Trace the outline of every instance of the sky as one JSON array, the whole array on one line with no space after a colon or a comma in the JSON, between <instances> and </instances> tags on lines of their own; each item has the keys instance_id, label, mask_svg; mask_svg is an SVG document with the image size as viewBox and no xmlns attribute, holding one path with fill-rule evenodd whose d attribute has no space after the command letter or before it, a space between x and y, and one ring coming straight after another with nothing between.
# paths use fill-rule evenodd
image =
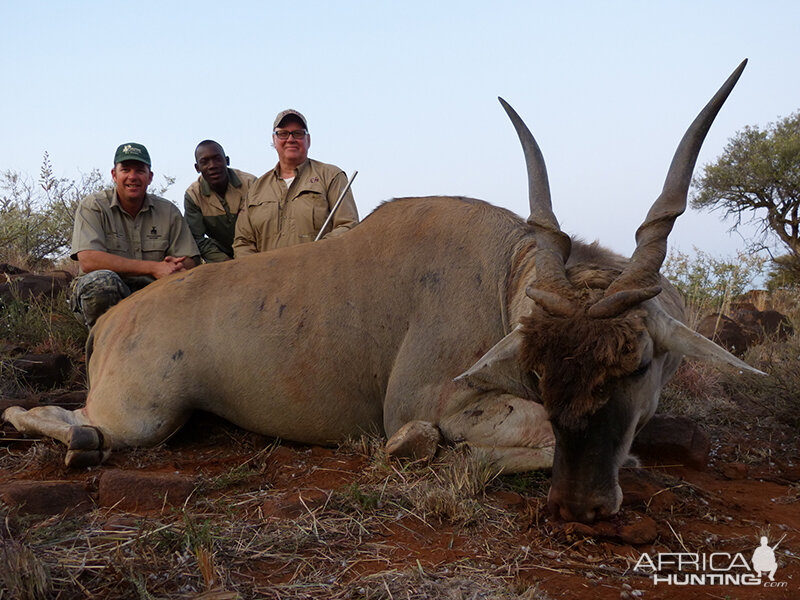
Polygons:
<instances>
[{"instance_id":1,"label":"sky","mask_svg":"<svg viewBox=\"0 0 800 600\"><path fill-rule=\"evenodd\" d=\"M0 168L37 176L46 151L58 176L75 179L97 167L110 176L116 146L134 140L148 147L156 177L171 175L177 182L163 195L181 205L184 191L195 178L193 149L208 137L221 142L234 167L260 176L278 161L269 136L276 112L291 107L305 113L311 134L311 157L359 174L352 186L361 217L391 197L466 194L528 216L527 179L521 146L496 97L501 96L517 110L539 143L547 164L554 210L563 230L630 256L635 245L634 232L660 191L673 153L687 126L744 57L749 65L709 132L697 168L719 157L728 139L747 125L763 127L800 109L800 3L793 1L700 0L575 2L445 1L330 1L278 2L141 1L133 3L0 0L0 61L3 84L0 96ZM669 246L688 254L698 249L717 257L733 256L747 244L719 214L690 210L677 221Z\"/></svg>"}]
</instances>

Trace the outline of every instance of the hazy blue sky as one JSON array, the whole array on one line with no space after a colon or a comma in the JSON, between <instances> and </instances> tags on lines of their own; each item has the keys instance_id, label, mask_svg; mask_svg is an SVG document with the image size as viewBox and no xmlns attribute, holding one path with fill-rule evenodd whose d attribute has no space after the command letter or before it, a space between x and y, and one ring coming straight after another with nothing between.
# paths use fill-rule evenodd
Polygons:
<instances>
[{"instance_id":1,"label":"hazy blue sky","mask_svg":"<svg viewBox=\"0 0 800 600\"><path fill-rule=\"evenodd\" d=\"M731 136L746 125L765 125L800 108L800 3L793 1L711 1L523 2L487 1L317 2L154 2L0 1L2 88L0 95L0 167L37 175L44 151L48 151L58 175L75 178L97 166L109 173L117 144L139 140L150 149L155 173L178 178L166 196L182 204L183 191L195 179L193 151L197 142L208 137L221 142L235 167L260 175L277 162L269 135L275 113L292 106L307 115L312 136L311 156L359 173L353 191L362 217L387 198L410 195L470 195L528 216L527 187L523 157L515 133L495 97L502 96L516 108L539 142L548 165L554 207L563 229L630 254L635 230L659 192L674 149L691 120L744 57L751 62L709 134L698 164L714 160ZM744 244L717 215L690 211L678 221L670 242L687 253L695 246L716 255L731 255Z\"/></svg>"}]
</instances>

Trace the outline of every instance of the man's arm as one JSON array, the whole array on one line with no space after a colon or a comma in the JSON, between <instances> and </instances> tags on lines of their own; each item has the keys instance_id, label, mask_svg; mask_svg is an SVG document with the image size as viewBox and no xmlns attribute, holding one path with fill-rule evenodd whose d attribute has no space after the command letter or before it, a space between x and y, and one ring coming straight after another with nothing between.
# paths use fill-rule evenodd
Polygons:
<instances>
[{"instance_id":1,"label":"man's arm","mask_svg":"<svg viewBox=\"0 0 800 600\"><path fill-rule=\"evenodd\" d=\"M169 245L167 251L167 255L164 260L168 262L179 260L187 269L195 266L201 262L200 253L191 231L186 220L175 205L167 202L170 212L169 237Z\"/></svg>"},{"instance_id":2,"label":"man's arm","mask_svg":"<svg viewBox=\"0 0 800 600\"><path fill-rule=\"evenodd\" d=\"M126 258L102 251L96 250L84 250L77 253L77 258L82 272L89 273L96 270L105 269L113 271L122 276L128 276L149 275L157 279L164 277L175 272L182 271L195 266L194 261L188 257L181 257L177 258L168 256L162 261L149 261Z\"/></svg>"},{"instance_id":3,"label":"man's arm","mask_svg":"<svg viewBox=\"0 0 800 600\"><path fill-rule=\"evenodd\" d=\"M323 236L323 238L336 237L344 233L358 224L359 220L356 206L351 188L345 195L333 218L332 229L330 232ZM347 177L342 170L333 179L328 187L327 198L330 211L331 210L348 181Z\"/></svg>"},{"instance_id":4,"label":"man's arm","mask_svg":"<svg viewBox=\"0 0 800 600\"><path fill-rule=\"evenodd\" d=\"M239 213L236 224L234 242L233 241L234 258L238 258L244 256L257 253L258 251L255 240L255 237L250 220L246 204L245 208Z\"/></svg>"},{"instance_id":5,"label":"man's arm","mask_svg":"<svg viewBox=\"0 0 800 600\"><path fill-rule=\"evenodd\" d=\"M217 245L214 240L207 235L207 230L201 209L199 207L187 192L184 197L184 217L201 254L202 258L209 262L218 262L231 259Z\"/></svg>"}]
</instances>

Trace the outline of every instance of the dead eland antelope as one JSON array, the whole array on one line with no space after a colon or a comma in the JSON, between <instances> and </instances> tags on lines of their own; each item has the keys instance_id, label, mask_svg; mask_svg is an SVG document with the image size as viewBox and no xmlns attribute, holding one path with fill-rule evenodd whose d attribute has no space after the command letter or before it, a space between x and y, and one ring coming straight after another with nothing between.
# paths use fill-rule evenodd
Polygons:
<instances>
[{"instance_id":1,"label":"dead eland antelope","mask_svg":"<svg viewBox=\"0 0 800 600\"><path fill-rule=\"evenodd\" d=\"M745 363L684 326L682 297L659 273L674 220L685 210L690 179L704 136L747 62L738 67L688 129L675 154L662 191L637 232L637 247L630 259L566 236L553 213L545 165L535 140L514 110L501 100L520 137L527 162L531 214L527 220L481 201L457 197L402 198L385 203L353 230L342 237L203 266L157 281L114 307L97 322L86 345L90 389L86 406L73 412L56 407L8 408L2 416L22 432L52 436L69 445L66 464L98 463L112 448L156 445L178 430L195 408L212 412L248 430L301 442L326 445L363 431L382 430L388 437L387 449L393 454L430 454L440 442L465 442L510 472L552 467L550 510L566 519L588 521L617 512L621 499L617 476L636 432L654 414L661 389L685 355L755 371Z\"/></svg>"}]
</instances>

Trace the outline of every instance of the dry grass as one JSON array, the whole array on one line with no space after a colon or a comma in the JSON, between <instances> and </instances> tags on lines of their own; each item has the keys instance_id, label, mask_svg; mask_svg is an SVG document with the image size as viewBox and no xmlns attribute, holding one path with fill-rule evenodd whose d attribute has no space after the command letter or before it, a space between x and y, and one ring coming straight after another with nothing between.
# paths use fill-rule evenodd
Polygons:
<instances>
[{"instance_id":1,"label":"dry grass","mask_svg":"<svg viewBox=\"0 0 800 600\"><path fill-rule=\"evenodd\" d=\"M773 336L750 348L742 358L749 364L769 375L765 377L736 371L732 369L720 369L710 364L685 359L674 377L662 393L660 411L688 416L701 423L734 427L749 426L754 419L771 419L779 425L795 427L800 423L800 371L797 367L800 356L800 312L797 293L783 290L766 298L759 297L760 307L779 311L787 315L796 332L785 339Z\"/></svg>"},{"instance_id":2,"label":"dry grass","mask_svg":"<svg viewBox=\"0 0 800 600\"><path fill-rule=\"evenodd\" d=\"M8 447L0 447L0 469L12 474L17 475L33 471L39 472L43 470L53 471L54 469L65 474L66 468L63 463L64 453L64 447L60 443L48 438L37 440L30 438L24 438L20 435L14 435L15 439L24 439L21 443L26 445L26 449L14 450Z\"/></svg>"},{"instance_id":3,"label":"dry grass","mask_svg":"<svg viewBox=\"0 0 800 600\"><path fill-rule=\"evenodd\" d=\"M725 386L733 398L741 402L749 402L759 407L778 423L797 428L800 424L800 371L797 366L800 356L800 330L795 329L795 333L784 340L770 339L748 350L743 358L746 362L767 373L768 377L745 375L735 379L729 375L724 378Z\"/></svg>"},{"instance_id":4,"label":"dry grass","mask_svg":"<svg viewBox=\"0 0 800 600\"><path fill-rule=\"evenodd\" d=\"M686 416L701 424L710 425L736 426L741 425L740 419L746 418L730 398L723 384L723 374L713 365L685 358L674 377L663 390L658 411L663 413Z\"/></svg>"},{"instance_id":5,"label":"dry grass","mask_svg":"<svg viewBox=\"0 0 800 600\"><path fill-rule=\"evenodd\" d=\"M800 318L800 289L793 288L775 290L767 294L761 295L761 304L756 304L757 310L776 310L790 317L796 329L798 325L798 318Z\"/></svg>"},{"instance_id":6,"label":"dry grass","mask_svg":"<svg viewBox=\"0 0 800 600\"><path fill-rule=\"evenodd\" d=\"M27 348L33 352L61 352L73 357L82 356L87 335L86 327L77 320L67 304L67 292L60 292L54 299L43 297L26 301L15 295L11 300L2 301L2 310L0 314L0 339L16 343Z\"/></svg>"},{"instance_id":7,"label":"dry grass","mask_svg":"<svg viewBox=\"0 0 800 600\"><path fill-rule=\"evenodd\" d=\"M287 518L263 514L264 505L281 493L262 483L241 489L241 473L262 471L275 447L269 447L226 472L205 478L186 506L148 518L100 508L80 517L51 517L39 522L18 517L4 509L7 527L3 538L13 570L0 571L6 589L34 590L18 597L101 598L270 598L393 599L521 598L544 600L548 597L519 575L534 556L486 541L513 538L534 519L503 509L486 496L490 490L507 487L494 469L472 457L467 450L458 447L433 464L399 462L386 458L381 439L367 437L353 445L366 451L369 467L350 484L329 492L323 504L310 505L297 517ZM433 555L444 555L455 540L477 550L478 559L446 561L417 557L386 539L390 532L413 539L431 535L437 540ZM13 456L20 467L30 466L42 454L33 450ZM128 461L140 460L130 452Z\"/></svg>"},{"instance_id":8,"label":"dry grass","mask_svg":"<svg viewBox=\"0 0 800 600\"><path fill-rule=\"evenodd\" d=\"M0 263L4 263L18 268L23 270L32 272L37 268L41 267L42 265L35 264L28 255L22 252L17 248L7 245L2 246L4 247L0 247Z\"/></svg>"},{"instance_id":9,"label":"dry grass","mask_svg":"<svg viewBox=\"0 0 800 600\"><path fill-rule=\"evenodd\" d=\"M79 388L83 386L84 377L82 366L87 332L85 326L77 320L67 305L66 292L62 292L52 299L45 297L29 300L23 300L17 296L7 299L0 299L0 339L10 350L0 354L0 393L6 395L19 398L34 396L36 392L14 365L14 356L19 353L17 347L26 352L38 354L64 354L69 358L72 368L62 386L70 388Z\"/></svg>"},{"instance_id":10,"label":"dry grass","mask_svg":"<svg viewBox=\"0 0 800 600\"><path fill-rule=\"evenodd\" d=\"M49 596L52 590L52 585L48 569L29 547L14 540L2 540L0 547L0 582L11 597L20 600L35 600Z\"/></svg>"},{"instance_id":11,"label":"dry grass","mask_svg":"<svg viewBox=\"0 0 800 600\"><path fill-rule=\"evenodd\" d=\"M579 586L637 584L630 570L636 558L628 549L586 536L570 536L563 526L544 518L548 478L541 474L503 476L459 446L433 462L399 462L384 455L383 440L371 436L351 441L337 449L335 460L345 459L364 466L342 487L324 490L314 502L299 501L297 514L285 515L267 509L293 493L292 485L272 486L272 478L288 469L303 470L304 450L286 464L273 461L274 445L250 453L250 437L226 436L243 459L224 471L202 476L198 489L184 505L145 517L102 507L82 516L23 519L0 507L0 516L7 525L1 540L12 548L15 570L0 574L2 586L49 587L47 594L27 597L87 598L164 598L222 600L247 598L361 600L549 599L536 585L542 575L571 577ZM688 518L723 523L729 508L712 508L712 497L664 474L662 484L678 497L667 518L682 524ZM699 531L683 539L692 549L719 548L719 539L708 539ZM128 466L153 460L156 456L135 451L118 458ZM522 492L521 505L512 510L499 500L498 492ZM41 459L31 450L8 459L3 468L15 457L21 468ZM172 463L183 450L160 448L161 465ZM669 546L674 541L658 539L657 544Z\"/></svg>"},{"instance_id":12,"label":"dry grass","mask_svg":"<svg viewBox=\"0 0 800 600\"><path fill-rule=\"evenodd\" d=\"M671 382L663 389L659 412L688 416L708 433L712 440L712 454L718 462L732 462L750 466L766 468L777 463L791 462L796 454L796 432L800 422L800 370L797 363L800 358L800 333L796 333L782 340L774 336L749 349L742 358L749 364L768 374L762 376L714 366L686 359ZM798 311L788 314L798 332Z\"/></svg>"},{"instance_id":13,"label":"dry grass","mask_svg":"<svg viewBox=\"0 0 800 600\"><path fill-rule=\"evenodd\" d=\"M381 438L371 437L372 442L361 442L363 448L367 448L371 459L371 469L365 481L354 483L336 493L333 501L339 508L348 507L365 515L392 512L411 515L423 522L431 521L463 526L485 522L489 518L484 501L487 488L500 474L497 468L474 456L467 447L457 447L445 452L442 457L429 464L425 460L414 463L401 463L387 458Z\"/></svg>"},{"instance_id":14,"label":"dry grass","mask_svg":"<svg viewBox=\"0 0 800 600\"><path fill-rule=\"evenodd\" d=\"M455 565L454 567L437 570L426 570L421 567L403 570L391 570L367 576L360 581L349 586L335 598L367 600L393 600L397 599L420 600L434 599L449 600L462 600L468 598L477 598L489 600L548 600L549 596L535 586L529 587L523 584L516 584L512 578L496 576L466 565Z\"/></svg>"},{"instance_id":15,"label":"dry grass","mask_svg":"<svg viewBox=\"0 0 800 600\"><path fill-rule=\"evenodd\" d=\"M686 313L687 317L686 324L692 329L696 329L702 319L707 315L714 313L729 314L732 301L732 297L727 287L720 296L711 298L704 295L699 297L690 296L686 298Z\"/></svg>"}]
</instances>

